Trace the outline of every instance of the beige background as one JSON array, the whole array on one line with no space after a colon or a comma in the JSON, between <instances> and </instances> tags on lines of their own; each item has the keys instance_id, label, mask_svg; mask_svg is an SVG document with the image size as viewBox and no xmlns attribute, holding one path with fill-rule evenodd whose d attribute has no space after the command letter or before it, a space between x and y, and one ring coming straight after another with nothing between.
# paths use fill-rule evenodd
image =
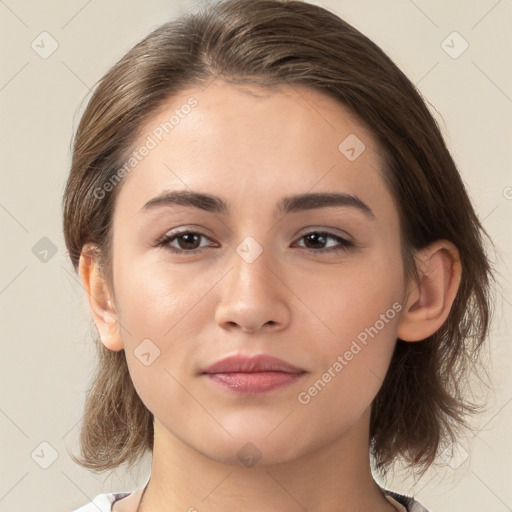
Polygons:
<instances>
[{"instance_id":1,"label":"beige background","mask_svg":"<svg viewBox=\"0 0 512 512\"><path fill-rule=\"evenodd\" d=\"M75 449L84 396L93 363L91 336L93 329L84 293L69 263L62 236L60 202L70 162L70 139L91 88L115 61L152 29L188 8L186 2L81 0L51 1L0 0L0 29L2 65L0 71L0 218L2 238L0 277L1 394L0 399L0 511L68 512L91 500L97 493L135 489L145 483L151 463L147 457L139 472L95 475L73 463L67 453ZM414 495L433 512L504 512L512 510L512 382L510 371L512 354L510 317L512 300L510 285L512 196L511 149L512 105L512 69L510 62L512 35L512 2L508 0L441 0L345 1L318 2L339 14L380 45L420 89L441 127L480 216L499 249L496 265L502 276L502 289L498 295L497 312L489 347L493 362L490 370L496 390L489 398L489 410L479 421L477 434L461 441L461 449L442 470L428 472L419 482L395 474L386 483L390 488ZM455 30L470 46L455 59L452 54L463 48L464 40L450 35L451 57L441 43ZM46 60L39 53L51 50L50 36L38 36L46 30L59 46Z\"/></svg>"}]
</instances>

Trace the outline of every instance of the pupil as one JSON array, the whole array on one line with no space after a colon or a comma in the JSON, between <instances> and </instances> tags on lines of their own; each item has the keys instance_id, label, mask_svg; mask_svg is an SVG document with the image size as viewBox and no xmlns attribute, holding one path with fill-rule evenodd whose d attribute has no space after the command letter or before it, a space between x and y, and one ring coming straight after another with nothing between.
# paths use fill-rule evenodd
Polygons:
<instances>
[{"instance_id":1,"label":"pupil","mask_svg":"<svg viewBox=\"0 0 512 512\"><path fill-rule=\"evenodd\" d=\"M198 238L197 235L189 233L187 234L181 235L181 239L184 240L185 240L185 248L191 248L186 245L192 243L192 245L194 245L194 238L196 239ZM195 240L196 243L198 241L196 240Z\"/></svg>"},{"instance_id":2,"label":"pupil","mask_svg":"<svg viewBox=\"0 0 512 512\"><path fill-rule=\"evenodd\" d=\"M313 240L314 243L319 241L320 239L320 243L325 243L325 237L321 235L317 234L311 234L306 237L307 240Z\"/></svg>"}]
</instances>

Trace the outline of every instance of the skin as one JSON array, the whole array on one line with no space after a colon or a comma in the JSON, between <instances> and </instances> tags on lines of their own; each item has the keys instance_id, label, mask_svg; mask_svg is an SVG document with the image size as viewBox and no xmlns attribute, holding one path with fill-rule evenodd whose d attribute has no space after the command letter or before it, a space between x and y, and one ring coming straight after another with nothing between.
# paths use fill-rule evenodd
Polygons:
<instances>
[{"instance_id":1,"label":"skin","mask_svg":"<svg viewBox=\"0 0 512 512\"><path fill-rule=\"evenodd\" d=\"M441 240L417 254L421 285L405 279L401 254L398 210L383 179L380 152L373 136L342 104L309 88L284 86L269 91L256 86L236 87L216 79L204 89L193 87L174 97L145 124L134 147L140 147L154 128L193 96L199 104L123 179L113 218L113 290L107 286L87 245L81 254L80 273L102 341L111 351L124 349L133 383L144 404L154 415L155 434L151 478L140 510L268 511L353 512L395 510L372 478L369 457L369 422L372 402L386 374L397 338L412 342L426 338L441 326L448 314L461 278L458 251L449 241ZM259 395L240 394L215 386L198 372L222 357L237 354L272 354L308 372L293 384ZM284 196L314 192L340 192L355 195L372 209L374 218L351 206L322 208L277 215L273 209ZM309 389L366 328L374 325L396 302L402 308L307 405L298 402L298 394ZM188 206L168 205L141 212L145 203L165 190L186 190L217 195L230 204L229 214L212 213ZM179 238L169 244L185 253L175 254L155 244L158 238L180 227L205 234L194 244ZM351 133L365 143L365 150L352 162L337 147ZM133 354L143 339L150 339L161 353L148 367ZM324 230L352 241L354 245L338 253L324 251L341 245L331 237L316 242L305 235ZM250 235L263 250L250 264L235 249ZM236 455L249 441L257 447L261 458L249 468ZM142 489L115 504L115 512L135 512ZM203 252L188 255L186 251L198 246Z\"/></svg>"}]
</instances>

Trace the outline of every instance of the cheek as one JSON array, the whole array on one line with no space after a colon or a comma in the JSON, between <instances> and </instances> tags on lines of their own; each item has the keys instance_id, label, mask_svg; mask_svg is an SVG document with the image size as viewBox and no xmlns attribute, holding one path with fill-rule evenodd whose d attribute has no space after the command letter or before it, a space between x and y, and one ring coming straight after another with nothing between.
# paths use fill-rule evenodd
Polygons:
<instances>
[{"instance_id":1,"label":"cheek","mask_svg":"<svg viewBox=\"0 0 512 512\"><path fill-rule=\"evenodd\" d=\"M321 341L315 344L320 368L307 383L316 387L311 390L312 394L318 393L319 401L315 397L318 407L323 408L330 404L336 404L344 410L360 412L370 404L381 385L389 365L396 342L398 318L403 306L398 299L402 297L403 283L401 261L398 255L382 251L362 263L350 272L340 272L338 281L325 281L322 293L309 294L311 307L322 321L319 325L322 330Z\"/></svg>"},{"instance_id":2,"label":"cheek","mask_svg":"<svg viewBox=\"0 0 512 512\"><path fill-rule=\"evenodd\" d=\"M212 323L214 314L209 293L219 279L217 271L202 272L187 265L171 267L163 258L133 261L120 257L117 262L116 298L120 306L119 320L129 368L136 387L143 399L151 396L151 401L157 400L158 393L162 392L161 386L171 386L164 393L175 392L179 395L179 387L175 388L172 375L181 380L179 373L185 369L192 371L190 355L199 350L204 326Z\"/></svg>"},{"instance_id":3,"label":"cheek","mask_svg":"<svg viewBox=\"0 0 512 512\"><path fill-rule=\"evenodd\" d=\"M365 329L373 328L376 324L379 331L385 331L384 337L394 338L389 333L395 330L397 314L401 306L398 302L402 298L404 285L401 260L399 252L377 248L360 260L355 258L353 263L330 272L311 274L306 273L299 279L295 279L294 292L303 299L312 315L308 313L311 325L316 322L319 335L323 341L318 348L331 355L350 346L350 342L363 332L360 338L364 338Z\"/></svg>"},{"instance_id":4,"label":"cheek","mask_svg":"<svg viewBox=\"0 0 512 512\"><path fill-rule=\"evenodd\" d=\"M122 314L121 321L125 322L127 330L130 334L127 339L131 338L132 342L136 342L138 337L153 337L161 342L170 338L175 338L174 333L179 332L184 335L183 329L194 327L198 323L185 321L190 314L197 320L197 315L201 315L201 308L197 306L205 296L214 283L210 284L210 279L199 272L175 266L171 268L163 261L138 262L134 265L126 265L124 260L119 260L119 278L116 287L118 291L120 307Z\"/></svg>"},{"instance_id":5,"label":"cheek","mask_svg":"<svg viewBox=\"0 0 512 512\"><path fill-rule=\"evenodd\" d=\"M402 306L397 301L392 302L388 288L379 289L374 287L371 294L356 294L349 300L343 301L346 310L337 310L327 321L336 333L324 337L322 343L315 344L315 356L318 362L315 370L303 385L297 397L298 402L305 412L304 421L312 424L311 429L320 417L325 428L325 435L334 437L354 424L371 404L382 385L396 344L396 332L398 316ZM331 311L336 308L331 304Z\"/></svg>"}]
</instances>

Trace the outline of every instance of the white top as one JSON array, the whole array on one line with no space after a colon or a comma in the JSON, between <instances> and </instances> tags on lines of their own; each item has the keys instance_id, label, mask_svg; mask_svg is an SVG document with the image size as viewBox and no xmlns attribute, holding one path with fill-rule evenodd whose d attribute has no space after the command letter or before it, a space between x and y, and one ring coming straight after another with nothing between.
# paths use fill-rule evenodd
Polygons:
<instances>
[{"instance_id":1,"label":"white top","mask_svg":"<svg viewBox=\"0 0 512 512\"><path fill-rule=\"evenodd\" d=\"M111 512L113 503L130 495L135 491L128 492L116 492L97 495L93 501L71 512ZM402 495L383 489L389 502L395 507L398 512L430 512L418 502L410 497Z\"/></svg>"}]
</instances>

